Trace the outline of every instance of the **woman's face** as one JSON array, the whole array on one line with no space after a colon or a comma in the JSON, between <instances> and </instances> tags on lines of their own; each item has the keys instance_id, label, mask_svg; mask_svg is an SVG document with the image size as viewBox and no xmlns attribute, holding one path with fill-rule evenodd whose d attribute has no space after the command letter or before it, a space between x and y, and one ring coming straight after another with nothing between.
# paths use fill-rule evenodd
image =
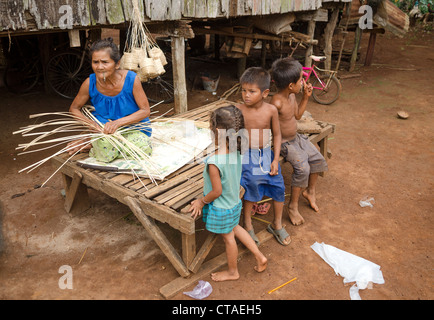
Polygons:
<instances>
[{"instance_id":1,"label":"woman's face","mask_svg":"<svg viewBox=\"0 0 434 320\"><path fill-rule=\"evenodd\" d=\"M118 65L110 56L110 49L103 49L98 51L93 52L92 57L92 68L95 73L97 78L104 81L105 79L109 77L118 69Z\"/></svg>"}]
</instances>

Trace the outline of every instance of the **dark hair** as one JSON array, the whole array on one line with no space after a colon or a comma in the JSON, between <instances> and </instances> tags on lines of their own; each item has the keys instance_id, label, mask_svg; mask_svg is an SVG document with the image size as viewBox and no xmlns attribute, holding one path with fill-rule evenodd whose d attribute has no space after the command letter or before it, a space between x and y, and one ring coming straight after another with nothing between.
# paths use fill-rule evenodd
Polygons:
<instances>
[{"instance_id":1,"label":"dark hair","mask_svg":"<svg viewBox=\"0 0 434 320\"><path fill-rule=\"evenodd\" d=\"M90 48L90 52L89 54L91 59L94 52L106 49L110 49L110 58L115 61L116 64L120 59L121 57L118 47L114 42L113 44L113 39L110 37L107 38L98 40L93 43Z\"/></svg>"},{"instance_id":2,"label":"dark hair","mask_svg":"<svg viewBox=\"0 0 434 320\"><path fill-rule=\"evenodd\" d=\"M295 83L299 80L302 70L302 66L300 62L291 57L279 59L273 62L271 72L271 76L276 86L279 90L286 88L290 83Z\"/></svg>"},{"instance_id":3,"label":"dark hair","mask_svg":"<svg viewBox=\"0 0 434 320\"><path fill-rule=\"evenodd\" d=\"M260 89L262 93L265 90L270 88L270 83L271 79L269 72L263 68L259 67L251 67L247 69L246 69L244 73L242 75L240 79L240 83L242 84L246 83L251 84L257 84Z\"/></svg>"},{"instance_id":4,"label":"dark hair","mask_svg":"<svg viewBox=\"0 0 434 320\"><path fill-rule=\"evenodd\" d=\"M217 129L225 129L226 141L229 145L231 151L231 142L236 141L238 151L244 150L244 144L248 138L246 134L244 119L243 115L241 110L233 105L228 105L230 106L221 107L213 111L210 116L210 127L213 132ZM236 137L236 139L231 139L231 137Z\"/></svg>"}]
</instances>

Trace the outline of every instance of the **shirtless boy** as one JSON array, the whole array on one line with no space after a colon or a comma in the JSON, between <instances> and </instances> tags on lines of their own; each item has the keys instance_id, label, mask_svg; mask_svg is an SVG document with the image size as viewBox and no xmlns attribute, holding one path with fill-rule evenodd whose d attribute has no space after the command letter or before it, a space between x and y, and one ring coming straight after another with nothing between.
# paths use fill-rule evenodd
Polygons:
<instances>
[{"instance_id":1,"label":"shirtless boy","mask_svg":"<svg viewBox=\"0 0 434 320\"><path fill-rule=\"evenodd\" d=\"M260 241L254 233L251 216L251 212L254 204L266 196L273 198L274 221L266 229L273 234L279 243L286 246L291 240L289 235L282 225L282 218L285 190L283 178L278 160L280 152L281 140L278 111L274 106L264 101L269 92L270 80L270 75L265 69L257 67L251 67L244 72L240 79L244 104L236 105L243 113L246 128L249 134L249 150L244 153L241 185L245 189L243 210L244 218L244 227L258 245ZM271 139L273 139L274 153L271 149Z\"/></svg>"},{"instance_id":2,"label":"shirtless boy","mask_svg":"<svg viewBox=\"0 0 434 320\"><path fill-rule=\"evenodd\" d=\"M324 158L315 146L308 140L306 136L297 133L297 125L296 120L300 120L306 108L309 97L312 93L312 85L306 83L303 77L302 66L298 61L291 58L284 58L275 61L272 66L271 75L279 92L273 96L271 103L278 109L282 140L281 141L281 154L293 167L294 171L292 175L291 188L291 199L289 205L289 218L294 225L300 225L305 221L299 212L298 203L299 197L302 189L307 188L301 193L308 201L312 209L317 212L319 211L316 201L316 196L315 189L319 172L323 172L328 170L327 164ZM302 88L303 83L303 96L298 106L295 96Z\"/></svg>"}]
</instances>

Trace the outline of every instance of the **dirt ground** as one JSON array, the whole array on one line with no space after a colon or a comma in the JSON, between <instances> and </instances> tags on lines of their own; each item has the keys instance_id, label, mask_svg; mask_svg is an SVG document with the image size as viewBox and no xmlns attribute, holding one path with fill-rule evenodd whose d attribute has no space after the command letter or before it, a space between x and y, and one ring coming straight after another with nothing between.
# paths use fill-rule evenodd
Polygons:
<instances>
[{"instance_id":1,"label":"dirt ground","mask_svg":"<svg viewBox=\"0 0 434 320\"><path fill-rule=\"evenodd\" d=\"M261 250L269 260L268 269L260 275L253 270L254 258L248 253L239 260L240 277L239 281L216 283L208 276L202 279L211 283L214 292L206 299L309 300L349 300L349 287L310 247L314 242L325 243L354 254L380 265L386 283L359 292L363 300L433 300L433 178L434 132L433 100L434 41L433 32L411 31L405 38L397 38L389 33L378 35L372 66L363 67L368 35L363 36L362 56L352 78L342 79L343 91L340 99L328 107L311 102L307 105L314 118L336 124L336 132L328 139L332 156L329 160L329 172L319 180L317 190L320 213L314 213L302 199L300 209L306 223L294 227L285 216L284 222L293 242L287 247L282 247L273 239L263 244ZM37 187L54 171L50 164L30 173L17 173L20 169L42 158L42 154L18 157L15 148L22 141L22 137L10 133L29 123L28 114L67 110L70 102L39 91L19 96L0 88L0 139L1 143L0 188L2 233L0 240L0 299L135 299L158 300L165 299L158 293L161 287L179 276L176 271L127 207L101 193L91 190L92 208L78 216L65 213L61 176L57 175L41 188ZM190 108L206 104L217 99L222 92L236 82L233 65L223 64L228 73L222 78L217 97L200 90L189 91ZM59 267L69 265L73 273L73 289L59 289ZM361 208L358 201L370 195L376 200L373 208ZM290 190L290 168L286 163L283 167L287 190ZM266 292L295 277L296 281L270 294ZM210 257L223 253L222 239L220 240ZM407 120L397 119L397 113L401 109L411 114ZM180 248L179 234L169 235L176 247ZM193 300L180 292L173 299ZM265 224L255 221L256 231L265 228ZM272 220L272 212L260 218ZM185 291L194 289L195 283Z\"/></svg>"}]
</instances>

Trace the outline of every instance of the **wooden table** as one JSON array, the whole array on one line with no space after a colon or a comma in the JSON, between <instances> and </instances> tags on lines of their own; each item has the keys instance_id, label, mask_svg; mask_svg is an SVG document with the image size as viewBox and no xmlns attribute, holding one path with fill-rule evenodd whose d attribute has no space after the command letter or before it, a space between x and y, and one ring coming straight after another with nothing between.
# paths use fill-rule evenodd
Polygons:
<instances>
[{"instance_id":1,"label":"wooden table","mask_svg":"<svg viewBox=\"0 0 434 320\"><path fill-rule=\"evenodd\" d=\"M210 233L197 252L196 247L196 227L195 220L191 218L189 213L183 212L193 199L202 194L203 184L202 172L205 165L198 160L186 165L170 175L156 186L148 179L142 179L142 183L130 175L92 169L86 169L78 165L76 160L87 157L87 154L79 154L71 161L65 162L67 155L57 156L51 160L57 168L61 166L60 171L64 180L66 193L65 208L67 212L81 212L89 208L90 203L87 191L88 187L102 192L128 206L161 249L181 277L176 279L160 289L162 295L169 298L187 286L205 273L211 272L227 262L225 253L211 260L204 263L206 257L216 240L216 236ZM217 108L234 103L224 100L220 100L179 115L183 118L199 121L208 121L210 112ZM174 229L181 232L182 238L181 253L171 244L155 222L155 220L169 225ZM310 135L309 139L313 142L318 144L323 155L327 154L327 136L334 131L334 125L324 123L320 133ZM273 237L265 229L257 233L262 243ZM240 248L240 255L245 252L245 248Z\"/></svg>"}]
</instances>

